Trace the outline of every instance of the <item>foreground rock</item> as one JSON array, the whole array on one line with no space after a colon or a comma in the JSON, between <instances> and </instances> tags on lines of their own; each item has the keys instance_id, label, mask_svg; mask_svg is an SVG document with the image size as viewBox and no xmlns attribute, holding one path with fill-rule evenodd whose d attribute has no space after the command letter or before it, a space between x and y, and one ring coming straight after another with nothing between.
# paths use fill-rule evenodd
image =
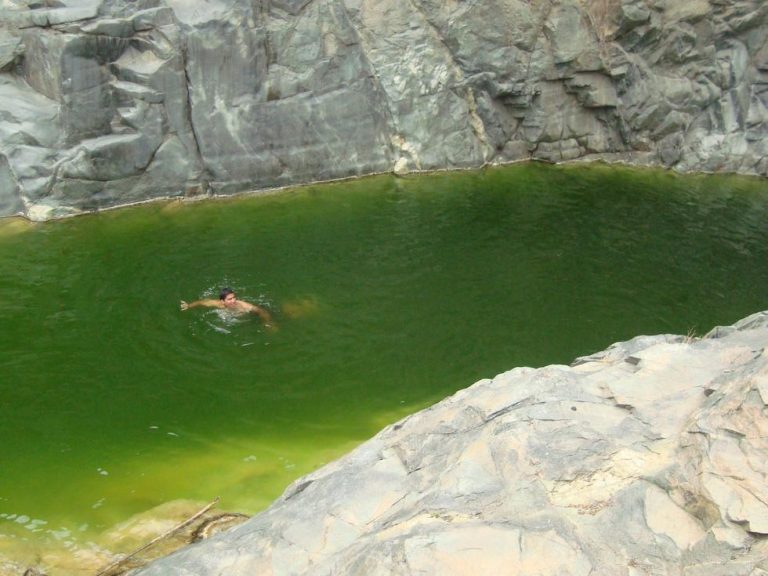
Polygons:
<instances>
[{"instance_id":1,"label":"foreground rock","mask_svg":"<svg viewBox=\"0 0 768 576\"><path fill-rule=\"evenodd\" d=\"M463 574L613 575L762 576L768 572L768 334L768 312L762 312L698 340L677 336L639 337L564 367L520 368L480 382L430 408L394 424L345 457L295 482L271 508L232 530L159 561L136 573L142 576L226 574L230 576L260 574L362 575Z\"/></svg>"},{"instance_id":2,"label":"foreground rock","mask_svg":"<svg viewBox=\"0 0 768 576\"><path fill-rule=\"evenodd\" d=\"M768 8L763 0L493 0L482 2L447 2L432 0L277 0L254 2L227 0L0 0L0 217L19 213L39 220L159 197L233 193L379 172L441 169L529 159L556 161L602 158L670 167L683 171L725 171L768 175Z\"/></svg>"}]
</instances>

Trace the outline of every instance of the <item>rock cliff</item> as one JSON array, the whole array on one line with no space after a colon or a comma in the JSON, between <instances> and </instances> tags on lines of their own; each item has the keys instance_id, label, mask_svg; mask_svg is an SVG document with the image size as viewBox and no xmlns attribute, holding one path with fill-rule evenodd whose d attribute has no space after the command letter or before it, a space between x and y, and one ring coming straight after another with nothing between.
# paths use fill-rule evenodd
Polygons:
<instances>
[{"instance_id":1,"label":"rock cliff","mask_svg":"<svg viewBox=\"0 0 768 576\"><path fill-rule=\"evenodd\" d=\"M684 171L728 171L768 175L768 5L759 0L253 0L0 0L0 215L24 214L36 220L160 197L234 193L378 172L440 169L528 159L563 161L584 158L605 158L670 167Z\"/></svg>"},{"instance_id":2,"label":"rock cliff","mask_svg":"<svg viewBox=\"0 0 768 576\"><path fill-rule=\"evenodd\" d=\"M169 556L138 572L137 576L291 574L324 575L503 574L639 576L646 575L710 576L763 576L768 569L768 312L761 312L700 339L678 336L641 336L565 366L519 368L474 385L387 428L347 456L295 482L272 507L233 530Z\"/></svg>"}]
</instances>

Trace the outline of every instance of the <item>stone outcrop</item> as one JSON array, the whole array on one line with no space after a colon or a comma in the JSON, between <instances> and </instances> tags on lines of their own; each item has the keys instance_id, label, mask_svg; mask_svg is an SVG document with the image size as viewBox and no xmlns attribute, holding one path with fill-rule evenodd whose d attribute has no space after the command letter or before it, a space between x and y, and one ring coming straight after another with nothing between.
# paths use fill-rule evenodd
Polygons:
<instances>
[{"instance_id":1,"label":"stone outcrop","mask_svg":"<svg viewBox=\"0 0 768 576\"><path fill-rule=\"evenodd\" d=\"M682 171L727 171L768 175L768 6L761 0L490 0L483 2L407 0L0 0L0 216L22 213L36 220L159 197L233 193L379 172L442 169L530 159L553 161L600 158L672 167Z\"/></svg>"},{"instance_id":2,"label":"stone outcrop","mask_svg":"<svg viewBox=\"0 0 768 576\"><path fill-rule=\"evenodd\" d=\"M595 575L763 576L768 570L768 314L764 311L700 339L680 336L641 336L565 366L519 368L478 383L425 410L388 427L347 456L295 482L272 507L232 530L169 556L136 573L142 576L227 574L231 576L258 574L341 575L484 574Z\"/></svg>"}]
</instances>

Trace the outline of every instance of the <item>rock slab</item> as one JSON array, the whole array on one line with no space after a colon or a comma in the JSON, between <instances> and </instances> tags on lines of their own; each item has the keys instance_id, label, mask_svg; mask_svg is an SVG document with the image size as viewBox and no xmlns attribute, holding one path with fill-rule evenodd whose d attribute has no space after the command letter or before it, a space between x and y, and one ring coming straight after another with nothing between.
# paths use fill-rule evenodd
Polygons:
<instances>
[{"instance_id":1,"label":"rock slab","mask_svg":"<svg viewBox=\"0 0 768 576\"><path fill-rule=\"evenodd\" d=\"M388 427L348 455L295 482L272 507L233 530L187 548L134 573L138 576L271 575L475 575L480 574L595 575L763 576L768 570L768 314L764 311L698 339L668 335L638 337L563 367L519 368L478 383L425 410Z\"/></svg>"},{"instance_id":2,"label":"rock slab","mask_svg":"<svg viewBox=\"0 0 768 576\"><path fill-rule=\"evenodd\" d=\"M19 214L39 220L162 197L228 194L376 173L473 167L529 159L557 162L588 158L664 166L683 171L725 171L768 176L768 7L763 0L491 0L480 2L421 0L274 0L255 2L226 0L5 0L0 3L0 216Z\"/></svg>"}]
</instances>

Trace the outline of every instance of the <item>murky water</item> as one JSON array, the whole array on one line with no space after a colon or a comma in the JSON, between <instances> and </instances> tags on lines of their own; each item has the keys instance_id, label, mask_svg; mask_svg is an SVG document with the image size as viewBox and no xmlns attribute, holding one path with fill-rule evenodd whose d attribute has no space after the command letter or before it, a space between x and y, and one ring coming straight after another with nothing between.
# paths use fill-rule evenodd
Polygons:
<instances>
[{"instance_id":1,"label":"murky water","mask_svg":"<svg viewBox=\"0 0 768 576\"><path fill-rule=\"evenodd\" d=\"M207 502L220 495L222 509L253 512L269 504L290 481L345 452L391 422L476 381L520 365L564 363L638 334L703 332L768 307L768 183L757 179L696 176L600 167L552 167L533 164L477 172L400 178L381 177L266 196L222 201L156 204L38 225L6 220L0 226L0 556L33 556L47 546L76 547L95 539L117 522L169 500L186 499ZM214 297L222 285L234 287L239 297L271 309L280 329L270 333L254 318L230 318L202 308L180 312L178 301Z\"/></svg>"}]
</instances>

